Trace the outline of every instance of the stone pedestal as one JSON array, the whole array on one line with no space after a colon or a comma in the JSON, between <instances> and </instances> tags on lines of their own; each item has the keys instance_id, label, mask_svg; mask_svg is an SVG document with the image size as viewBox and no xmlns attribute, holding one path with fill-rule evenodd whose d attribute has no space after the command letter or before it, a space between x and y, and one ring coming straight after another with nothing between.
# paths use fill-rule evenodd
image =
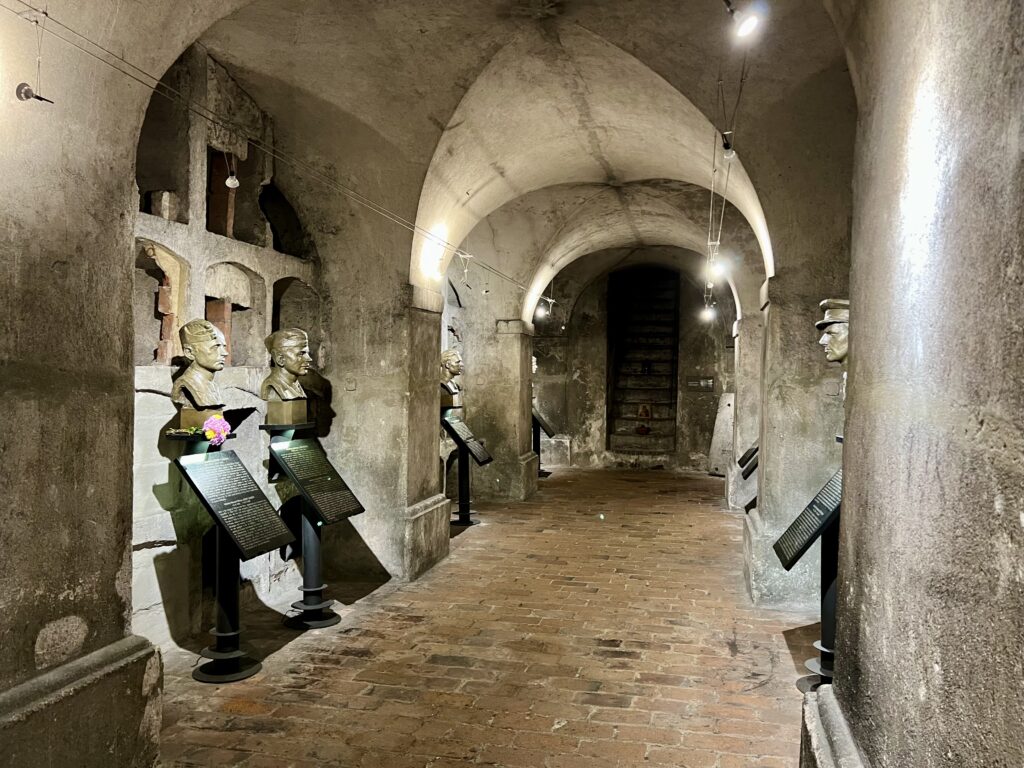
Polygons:
<instances>
[{"instance_id":1,"label":"stone pedestal","mask_svg":"<svg viewBox=\"0 0 1024 768\"><path fill-rule=\"evenodd\" d=\"M473 494L474 499L504 499L523 500L537 491L538 459L532 448L532 390L531 383L532 329L520 320L497 320L494 327L494 333L484 348L474 347L467 356L467 373L472 383L467 385L468 397L465 419L477 436L483 441L494 458L493 463L474 469Z\"/></svg>"},{"instance_id":2,"label":"stone pedestal","mask_svg":"<svg viewBox=\"0 0 1024 768\"><path fill-rule=\"evenodd\" d=\"M764 337L758 479L758 519L748 526L745 538L745 566L750 594L757 604L817 607L819 600L818 557L815 548L806 554L798 567L786 573L770 547L841 465L841 448L835 441L843 426L842 370L826 361L817 342L819 335L814 326L819 314L818 301L830 291L812 285L809 292L806 278L791 270L771 279L765 288Z\"/></svg>"},{"instance_id":3,"label":"stone pedestal","mask_svg":"<svg viewBox=\"0 0 1024 768\"><path fill-rule=\"evenodd\" d=\"M763 324L760 316L745 316L734 324L733 334L735 341L735 397L733 431L733 445L734 459L727 474L727 500L732 509L742 509L753 493L750 489L756 487L756 476L744 481L739 468L735 461L759 439L760 424L761 392L760 378L763 341Z\"/></svg>"}]
</instances>

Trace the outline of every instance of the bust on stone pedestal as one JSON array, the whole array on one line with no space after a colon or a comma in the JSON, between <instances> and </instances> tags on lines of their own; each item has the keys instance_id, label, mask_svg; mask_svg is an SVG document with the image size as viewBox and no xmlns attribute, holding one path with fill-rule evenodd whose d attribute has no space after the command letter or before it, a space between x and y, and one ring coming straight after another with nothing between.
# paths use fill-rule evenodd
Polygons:
<instances>
[{"instance_id":1,"label":"bust on stone pedestal","mask_svg":"<svg viewBox=\"0 0 1024 768\"><path fill-rule=\"evenodd\" d=\"M170 399L180 407L180 426L184 428L199 426L210 416L223 410L225 404L224 399L215 381L215 374L224 369L227 352L226 340L220 330L207 320L195 319L182 326L179 332L184 357L189 361L188 368L174 381Z\"/></svg>"},{"instance_id":2,"label":"bust on stone pedestal","mask_svg":"<svg viewBox=\"0 0 1024 768\"><path fill-rule=\"evenodd\" d=\"M306 394L298 378L310 372L312 364L307 333L300 329L293 328L275 331L265 339L265 345L271 357L272 369L261 385L260 397L268 403L267 424L297 424L306 422Z\"/></svg>"}]
</instances>

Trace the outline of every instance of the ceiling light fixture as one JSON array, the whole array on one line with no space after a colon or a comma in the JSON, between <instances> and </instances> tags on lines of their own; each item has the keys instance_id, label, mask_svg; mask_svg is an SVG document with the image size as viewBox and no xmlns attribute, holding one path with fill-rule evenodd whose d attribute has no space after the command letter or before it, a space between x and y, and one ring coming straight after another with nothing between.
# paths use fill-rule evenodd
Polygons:
<instances>
[{"instance_id":1,"label":"ceiling light fixture","mask_svg":"<svg viewBox=\"0 0 1024 768\"><path fill-rule=\"evenodd\" d=\"M755 30L759 27L761 19L759 15L751 11L739 11L734 6L732 0L723 0L724 3L735 24L735 33L738 38L746 38L753 34Z\"/></svg>"}]
</instances>

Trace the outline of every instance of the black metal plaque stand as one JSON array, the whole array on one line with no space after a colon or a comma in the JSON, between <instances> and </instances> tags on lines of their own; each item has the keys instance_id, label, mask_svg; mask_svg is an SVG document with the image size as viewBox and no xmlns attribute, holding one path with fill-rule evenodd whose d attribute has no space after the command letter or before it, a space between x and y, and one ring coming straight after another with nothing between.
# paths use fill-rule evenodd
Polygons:
<instances>
[{"instance_id":1,"label":"black metal plaque stand","mask_svg":"<svg viewBox=\"0 0 1024 768\"><path fill-rule=\"evenodd\" d=\"M532 429L533 449L538 458L538 478L544 478L549 477L552 473L541 468L541 433L542 429L549 438L553 437L553 433L542 419L534 407L532 414Z\"/></svg>"},{"instance_id":2,"label":"black metal plaque stand","mask_svg":"<svg viewBox=\"0 0 1024 768\"><path fill-rule=\"evenodd\" d=\"M835 653L836 623L836 598L838 567L842 482L841 468L819 492L808 506L775 543L774 548L785 570L789 570L797 563L816 540L820 538L821 639L813 644L819 652L818 658L808 660L804 665L827 682L833 678Z\"/></svg>"},{"instance_id":3,"label":"black metal plaque stand","mask_svg":"<svg viewBox=\"0 0 1024 768\"><path fill-rule=\"evenodd\" d=\"M243 680L259 672L262 666L260 661L248 656L240 647L241 635L239 608L240 582L240 562L238 550L228 534L221 525L215 525L215 568L215 625L211 632L214 642L201 650L200 655L210 661L193 670L192 675L195 680L206 683L221 684ZM183 454L188 455L198 455L219 451L219 446L214 446L202 435L183 436L173 435L169 439L185 441ZM236 437L232 433L228 438Z\"/></svg>"},{"instance_id":4,"label":"black metal plaque stand","mask_svg":"<svg viewBox=\"0 0 1024 768\"><path fill-rule=\"evenodd\" d=\"M442 406L441 411L441 425L455 443L457 448L458 488L459 492L458 507L458 519L450 523L455 526L470 526L479 522L471 518L470 499L470 457L474 459L479 466L484 466L493 460L482 443L474 436L467 426L458 416L461 406Z\"/></svg>"},{"instance_id":5,"label":"black metal plaque stand","mask_svg":"<svg viewBox=\"0 0 1024 768\"><path fill-rule=\"evenodd\" d=\"M321 572L321 542L322 522L316 518L315 512L303 497L300 502L301 516L301 548L303 584L301 588L302 600L292 603L292 607L301 613L284 620L287 626L297 629L311 629L331 626L340 622L341 617L330 609L334 601L323 597L327 585L323 582ZM260 429L270 433L272 443L291 441L296 433L316 428L314 423L283 425L261 425ZM268 469L272 477L279 477L281 473L272 453Z\"/></svg>"},{"instance_id":6,"label":"black metal plaque stand","mask_svg":"<svg viewBox=\"0 0 1024 768\"><path fill-rule=\"evenodd\" d=\"M827 681L831 681L834 673L834 655L836 632L836 594L837 586L840 524L838 515L833 522L826 528L821 537L821 638L813 644L819 652L819 657L805 662L807 668Z\"/></svg>"},{"instance_id":7,"label":"black metal plaque stand","mask_svg":"<svg viewBox=\"0 0 1024 768\"><path fill-rule=\"evenodd\" d=\"M470 453L466 446L459 444L457 450L458 496L458 518L450 524L461 526L470 526L480 522L471 518L470 499Z\"/></svg>"}]
</instances>

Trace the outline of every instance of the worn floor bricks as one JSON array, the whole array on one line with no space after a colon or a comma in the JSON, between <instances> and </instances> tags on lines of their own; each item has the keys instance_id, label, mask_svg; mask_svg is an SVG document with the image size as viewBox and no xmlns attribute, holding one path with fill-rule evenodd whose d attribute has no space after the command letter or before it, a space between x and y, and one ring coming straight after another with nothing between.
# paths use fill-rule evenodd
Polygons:
<instances>
[{"instance_id":1,"label":"worn floor bricks","mask_svg":"<svg viewBox=\"0 0 1024 768\"><path fill-rule=\"evenodd\" d=\"M741 518L722 507L722 482L701 476L659 472L561 470L542 482L540 492L528 503L479 506L480 524L455 537L450 558L414 584L389 584L344 609L341 625L300 635L278 627L279 616L267 608L244 617L247 643L265 658L263 672L245 682L224 686L201 685L188 676L195 655L182 652L168 656L161 758L165 766L450 768L480 765L539 768L685 767L700 768L796 767L801 697L796 684L817 633L814 616L754 609L742 588Z\"/></svg>"}]
</instances>

